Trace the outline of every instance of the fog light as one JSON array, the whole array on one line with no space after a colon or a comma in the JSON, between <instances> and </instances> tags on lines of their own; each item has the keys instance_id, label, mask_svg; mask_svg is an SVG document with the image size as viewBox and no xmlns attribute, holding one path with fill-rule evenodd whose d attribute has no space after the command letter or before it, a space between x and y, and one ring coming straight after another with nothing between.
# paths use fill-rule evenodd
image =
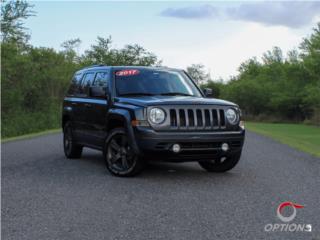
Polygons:
<instances>
[{"instance_id":1,"label":"fog light","mask_svg":"<svg viewBox=\"0 0 320 240\"><path fill-rule=\"evenodd\" d=\"M224 143L221 145L221 149L224 151L228 151L229 149L229 145L226 143Z\"/></svg>"},{"instance_id":2,"label":"fog light","mask_svg":"<svg viewBox=\"0 0 320 240\"><path fill-rule=\"evenodd\" d=\"M173 144L172 149L172 151L176 153L180 152L181 148L179 144Z\"/></svg>"}]
</instances>

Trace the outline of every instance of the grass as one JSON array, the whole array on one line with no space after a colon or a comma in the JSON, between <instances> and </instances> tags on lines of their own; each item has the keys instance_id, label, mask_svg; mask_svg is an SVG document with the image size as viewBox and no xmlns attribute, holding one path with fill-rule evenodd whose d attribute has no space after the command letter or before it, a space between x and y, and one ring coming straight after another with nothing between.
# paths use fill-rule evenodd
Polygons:
<instances>
[{"instance_id":1,"label":"grass","mask_svg":"<svg viewBox=\"0 0 320 240\"><path fill-rule=\"evenodd\" d=\"M247 122L245 126L249 130L265 135L274 139L280 142L288 145L302 151L309 153L318 157L320 157L320 127L298 124L273 123L265 123Z\"/></svg>"},{"instance_id":2,"label":"grass","mask_svg":"<svg viewBox=\"0 0 320 240\"><path fill-rule=\"evenodd\" d=\"M53 133L57 133L63 131L60 129L50 129L52 130L48 130L35 133L28 134L14 137L5 138L1 139L1 143L2 143L18 140L26 139L35 137L49 134Z\"/></svg>"}]
</instances>

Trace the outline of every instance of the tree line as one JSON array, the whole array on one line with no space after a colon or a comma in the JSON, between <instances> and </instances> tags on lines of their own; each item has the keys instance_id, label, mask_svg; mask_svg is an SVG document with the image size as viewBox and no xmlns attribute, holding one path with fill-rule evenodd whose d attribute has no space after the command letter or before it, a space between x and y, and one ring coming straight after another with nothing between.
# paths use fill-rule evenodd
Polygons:
<instances>
[{"instance_id":1,"label":"tree line","mask_svg":"<svg viewBox=\"0 0 320 240\"><path fill-rule=\"evenodd\" d=\"M1 7L1 84L2 88L1 97L1 133L2 137L9 137L59 127L60 123L61 103L73 73L85 66L96 64L117 65L161 66L161 62L156 55L137 44L127 45L122 48L113 48L111 37L97 37L96 42L81 55L76 51L81 43L81 39L71 39L61 44L61 51L50 48L32 46L29 42L30 36L22 21L37 14L32 11L32 5L26 1L3 1ZM243 111L245 117L289 121L311 121L319 124L320 102L320 51L320 23L309 38L304 40L301 46L301 52L293 51L285 59L278 47L262 56L264 61L260 62L253 58L242 64L239 69L239 75L234 77L229 82L219 81L213 81L202 65L198 64L192 65L186 69L196 81L204 87L212 87L216 97L233 101L239 104Z\"/></svg>"},{"instance_id":2,"label":"tree line","mask_svg":"<svg viewBox=\"0 0 320 240\"><path fill-rule=\"evenodd\" d=\"M283 121L288 122L302 122L320 125L320 23L318 23L312 34L307 38L303 39L298 50L289 51L285 58L280 48L276 47L262 55L262 61L258 61L256 57L250 59L240 65L238 75L232 78L227 82L210 80L202 86L209 87L214 89L217 97L233 101L239 104L246 119L252 120L279 122Z\"/></svg>"}]
</instances>

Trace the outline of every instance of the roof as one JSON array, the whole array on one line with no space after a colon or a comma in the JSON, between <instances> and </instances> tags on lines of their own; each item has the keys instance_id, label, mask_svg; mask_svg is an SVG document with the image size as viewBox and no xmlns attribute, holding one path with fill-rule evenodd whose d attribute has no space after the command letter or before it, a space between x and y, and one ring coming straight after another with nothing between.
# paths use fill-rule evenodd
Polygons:
<instances>
[{"instance_id":1,"label":"roof","mask_svg":"<svg viewBox=\"0 0 320 240\"><path fill-rule=\"evenodd\" d=\"M82 73L83 71L94 70L100 70L113 69L117 70L124 69L133 69L131 68L138 69L142 69L159 70L166 70L177 71L181 71L181 69L171 68L159 66L160 67L152 66L110 66L99 64L101 65L92 65L81 69L76 73Z\"/></svg>"}]
</instances>

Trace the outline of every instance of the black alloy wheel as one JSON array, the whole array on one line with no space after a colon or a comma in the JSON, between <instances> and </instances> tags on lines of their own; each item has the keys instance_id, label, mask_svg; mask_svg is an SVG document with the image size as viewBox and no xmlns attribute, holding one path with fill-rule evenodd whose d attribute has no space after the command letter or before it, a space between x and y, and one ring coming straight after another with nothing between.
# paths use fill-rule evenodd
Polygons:
<instances>
[{"instance_id":1,"label":"black alloy wheel","mask_svg":"<svg viewBox=\"0 0 320 240\"><path fill-rule=\"evenodd\" d=\"M105 151L105 157L108 170L114 175L119 176L131 176L135 175L141 171L143 166L143 160L138 157L134 152L129 142L126 132L123 128L117 128L112 130L107 141Z\"/></svg>"}]
</instances>

